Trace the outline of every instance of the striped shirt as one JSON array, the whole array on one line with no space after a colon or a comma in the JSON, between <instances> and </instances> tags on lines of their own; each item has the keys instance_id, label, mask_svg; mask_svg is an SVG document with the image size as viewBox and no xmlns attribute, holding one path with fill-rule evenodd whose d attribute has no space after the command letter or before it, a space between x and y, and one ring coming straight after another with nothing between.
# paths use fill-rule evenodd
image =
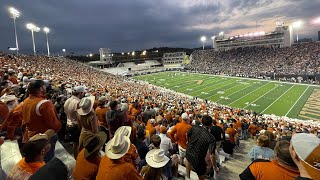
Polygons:
<instances>
[{"instance_id":1,"label":"striped shirt","mask_svg":"<svg viewBox=\"0 0 320 180\"><path fill-rule=\"evenodd\" d=\"M216 145L216 141L214 137L208 130L203 127L197 126L193 126L188 133L189 141L188 146L186 151L186 155L187 159L192 161L191 163L194 167L198 165L199 161L204 161L205 158L208 151L208 149L210 154L214 154L215 153Z\"/></svg>"}]
</instances>

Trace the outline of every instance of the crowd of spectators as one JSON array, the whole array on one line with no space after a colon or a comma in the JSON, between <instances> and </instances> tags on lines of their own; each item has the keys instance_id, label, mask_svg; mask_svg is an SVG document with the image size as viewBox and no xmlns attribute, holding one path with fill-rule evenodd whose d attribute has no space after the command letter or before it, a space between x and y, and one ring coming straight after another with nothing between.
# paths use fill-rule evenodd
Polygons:
<instances>
[{"instance_id":1,"label":"crowd of spectators","mask_svg":"<svg viewBox=\"0 0 320 180\"><path fill-rule=\"evenodd\" d=\"M228 51L224 52L215 51L215 49L201 50L194 51L191 55L192 62L186 68L190 70L215 74L235 75L249 77L255 77L266 76L273 77L274 73L277 75L314 75L320 73L320 42L314 42L312 43L302 43L296 44L291 47L278 48L264 47L251 47L232 49Z\"/></svg>"},{"instance_id":2,"label":"crowd of spectators","mask_svg":"<svg viewBox=\"0 0 320 180\"><path fill-rule=\"evenodd\" d=\"M283 175L278 176L293 179L299 176L307 178L318 178L320 173L319 168L319 143L320 123L312 121L302 121L293 119L262 115L244 109L232 108L196 99L143 82L112 75L71 60L61 57L27 56L22 55L18 56L0 53L0 113L1 133L7 140L18 140L22 151L23 159L16 164L8 175L8 179L39 179L52 178L65 179L72 175L74 179L174 179L178 177L179 165L186 167L186 179L190 179L190 170L195 171L201 180L220 173L219 154L227 154L232 155L235 149L240 148L240 140L257 137L257 146L250 151L248 158L255 161L239 176L243 179L252 178L258 179L265 174L258 170L262 165L255 163L270 163L263 166L273 165L266 174L273 171ZM59 159L55 158L54 150L57 140L64 142L70 142L74 145L71 153L76 160L75 166L72 170L67 168ZM275 166L279 162L292 166L293 170L286 174ZM300 146L310 143L306 151ZM307 143L304 136L310 136ZM319 49L319 45L311 46ZM254 162L261 159L265 161ZM314 56L311 52L310 58Z\"/></svg>"}]
</instances>

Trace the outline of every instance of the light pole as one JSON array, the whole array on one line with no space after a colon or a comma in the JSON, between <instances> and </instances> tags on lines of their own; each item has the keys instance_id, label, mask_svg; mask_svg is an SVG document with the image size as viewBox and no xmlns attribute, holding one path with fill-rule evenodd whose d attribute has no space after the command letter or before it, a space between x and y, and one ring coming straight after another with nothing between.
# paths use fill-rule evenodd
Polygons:
<instances>
[{"instance_id":1,"label":"light pole","mask_svg":"<svg viewBox=\"0 0 320 180\"><path fill-rule=\"evenodd\" d=\"M44 31L46 35L47 44L47 48L48 58L50 55L49 45L48 38L48 34L50 31L51 30L47 27L44 27L43 30Z\"/></svg>"},{"instance_id":2,"label":"light pole","mask_svg":"<svg viewBox=\"0 0 320 180\"><path fill-rule=\"evenodd\" d=\"M224 32L223 31L219 33L219 37L220 35L223 39L224 37Z\"/></svg>"},{"instance_id":3,"label":"light pole","mask_svg":"<svg viewBox=\"0 0 320 180\"><path fill-rule=\"evenodd\" d=\"M199 39L202 41L203 45L203 51L204 49L204 44L206 40L206 38L207 37L203 36Z\"/></svg>"},{"instance_id":4,"label":"light pole","mask_svg":"<svg viewBox=\"0 0 320 180\"><path fill-rule=\"evenodd\" d=\"M35 25L31 23L30 23L26 25L27 29L31 30L32 34L33 47L34 57L36 54L36 50L34 38L34 32L39 32L40 30L40 28Z\"/></svg>"},{"instance_id":5,"label":"light pole","mask_svg":"<svg viewBox=\"0 0 320 180\"><path fill-rule=\"evenodd\" d=\"M16 24L16 18L20 17L20 12L14 8L12 7L10 7L9 10L10 16L13 20L14 24L15 35L16 47L17 55L19 54L18 50L19 52L18 41L17 37Z\"/></svg>"},{"instance_id":6,"label":"light pole","mask_svg":"<svg viewBox=\"0 0 320 180\"><path fill-rule=\"evenodd\" d=\"M302 26L302 21L299 20L299 21L294 22L292 25L293 28L298 29ZM297 44L299 40L298 34L298 30L296 30L296 35L297 33L296 38Z\"/></svg>"},{"instance_id":7,"label":"light pole","mask_svg":"<svg viewBox=\"0 0 320 180\"><path fill-rule=\"evenodd\" d=\"M66 58L66 49L62 49L62 51L65 55Z\"/></svg>"},{"instance_id":8,"label":"light pole","mask_svg":"<svg viewBox=\"0 0 320 180\"><path fill-rule=\"evenodd\" d=\"M214 50L215 46L214 48L215 40L215 36L213 36L211 38L213 41L212 49L213 48Z\"/></svg>"}]
</instances>

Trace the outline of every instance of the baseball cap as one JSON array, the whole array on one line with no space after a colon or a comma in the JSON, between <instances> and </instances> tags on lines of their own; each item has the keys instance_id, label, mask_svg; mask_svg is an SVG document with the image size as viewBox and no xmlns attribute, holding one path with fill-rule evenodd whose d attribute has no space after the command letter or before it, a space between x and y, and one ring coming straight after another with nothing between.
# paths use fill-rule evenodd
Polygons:
<instances>
[{"instance_id":1,"label":"baseball cap","mask_svg":"<svg viewBox=\"0 0 320 180\"><path fill-rule=\"evenodd\" d=\"M297 155L300 159L301 160L303 165L310 176L314 179L320 179L320 139L313 134L301 133L296 133L298 134L293 135L291 141L292 146Z\"/></svg>"}]
</instances>

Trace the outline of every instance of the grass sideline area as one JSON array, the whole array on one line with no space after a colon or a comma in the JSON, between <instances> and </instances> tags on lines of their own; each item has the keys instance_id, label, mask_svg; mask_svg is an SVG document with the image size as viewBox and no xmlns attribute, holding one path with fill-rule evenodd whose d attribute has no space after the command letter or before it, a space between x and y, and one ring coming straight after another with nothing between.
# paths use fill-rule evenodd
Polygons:
<instances>
[{"instance_id":1,"label":"grass sideline area","mask_svg":"<svg viewBox=\"0 0 320 180\"><path fill-rule=\"evenodd\" d=\"M253 110L260 113L267 114L274 114L278 116L286 116L292 118L305 119L320 120L320 113L315 115L314 113L311 114L305 113L304 116L298 116L302 108L308 112L308 108L304 106L306 102L315 89L320 89L320 86L272 81L235 77L230 77L204 74L180 72L162 72L160 73L137 76L133 79L145 81L152 84L192 96L216 102L220 104L227 105L231 107L235 107ZM199 81L204 81L200 84L196 83Z\"/></svg>"}]
</instances>

